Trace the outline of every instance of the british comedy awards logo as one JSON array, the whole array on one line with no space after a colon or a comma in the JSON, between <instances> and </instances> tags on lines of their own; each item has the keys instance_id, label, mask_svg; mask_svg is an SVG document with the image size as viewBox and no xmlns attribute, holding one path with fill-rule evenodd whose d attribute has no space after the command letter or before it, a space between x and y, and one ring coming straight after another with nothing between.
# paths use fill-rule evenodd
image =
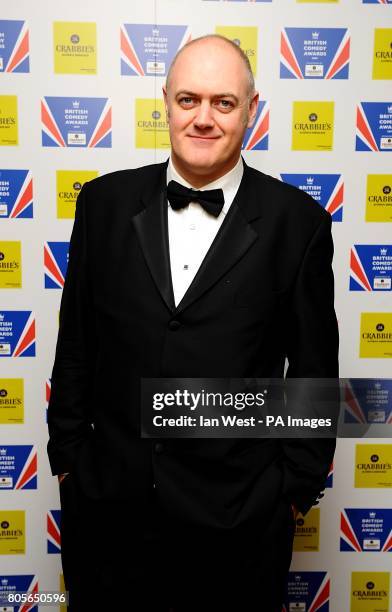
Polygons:
<instances>
[{"instance_id":1,"label":"british comedy awards logo","mask_svg":"<svg viewBox=\"0 0 392 612\"><path fill-rule=\"evenodd\" d=\"M286 592L282 612L307 612L305 611L329 612L330 590L330 579L326 571L306 571L304 572L289 572L288 576Z\"/></svg>"},{"instance_id":2,"label":"british comedy awards logo","mask_svg":"<svg viewBox=\"0 0 392 612\"><path fill-rule=\"evenodd\" d=\"M0 218L33 218L33 182L31 172L27 170L0 169Z\"/></svg>"},{"instance_id":3,"label":"british comedy awards logo","mask_svg":"<svg viewBox=\"0 0 392 612\"><path fill-rule=\"evenodd\" d=\"M81 98L59 97L44 97L41 102L42 142L42 146L49 147L110 148L112 144L111 139L111 106L108 98Z\"/></svg>"},{"instance_id":4,"label":"british comedy awards logo","mask_svg":"<svg viewBox=\"0 0 392 612\"><path fill-rule=\"evenodd\" d=\"M0 357L35 357L35 319L31 311L22 311L18 310L8 311L0 311Z\"/></svg>"},{"instance_id":5,"label":"british comedy awards logo","mask_svg":"<svg viewBox=\"0 0 392 612\"><path fill-rule=\"evenodd\" d=\"M22 73L27 73L30 71L29 60L29 31L25 21L19 20L0 20L0 72L4 72L9 73L13 72Z\"/></svg>"},{"instance_id":6,"label":"british comedy awards logo","mask_svg":"<svg viewBox=\"0 0 392 612\"><path fill-rule=\"evenodd\" d=\"M343 218L344 190L344 185L342 175L338 174L292 174L282 173L281 177L283 181L296 187L306 192L331 215L333 222L341 222Z\"/></svg>"},{"instance_id":7,"label":"british comedy awards logo","mask_svg":"<svg viewBox=\"0 0 392 612\"><path fill-rule=\"evenodd\" d=\"M392 245L355 245L351 248L350 261L350 282L349 287L350 291L392 291Z\"/></svg>"},{"instance_id":8,"label":"british comedy awards logo","mask_svg":"<svg viewBox=\"0 0 392 612\"><path fill-rule=\"evenodd\" d=\"M254 124L251 128L247 128L245 134L242 148L245 150L268 150L269 128L269 103L265 101L259 101L257 112Z\"/></svg>"},{"instance_id":9,"label":"british comedy awards logo","mask_svg":"<svg viewBox=\"0 0 392 612\"><path fill-rule=\"evenodd\" d=\"M392 380L388 379L360 379L348 379L344 381L342 398L344 409L344 423L360 424L383 423L392 424Z\"/></svg>"},{"instance_id":10,"label":"british comedy awards logo","mask_svg":"<svg viewBox=\"0 0 392 612\"><path fill-rule=\"evenodd\" d=\"M280 66L280 78L299 79L348 79L350 51L350 39L347 29L343 28L284 28L281 33Z\"/></svg>"},{"instance_id":11,"label":"british comedy awards logo","mask_svg":"<svg viewBox=\"0 0 392 612\"><path fill-rule=\"evenodd\" d=\"M166 76L169 67L178 50L191 39L189 27L184 25L126 24L122 24L120 32L121 56L121 74L128 76Z\"/></svg>"},{"instance_id":12,"label":"british comedy awards logo","mask_svg":"<svg viewBox=\"0 0 392 612\"><path fill-rule=\"evenodd\" d=\"M37 489L37 452L33 445L4 446L0 445L0 490L8 489Z\"/></svg>"},{"instance_id":13,"label":"british comedy awards logo","mask_svg":"<svg viewBox=\"0 0 392 612\"><path fill-rule=\"evenodd\" d=\"M392 103L380 102L361 102L357 107L356 132L356 151L388 152L392 151Z\"/></svg>"},{"instance_id":14,"label":"british comedy awards logo","mask_svg":"<svg viewBox=\"0 0 392 612\"><path fill-rule=\"evenodd\" d=\"M340 551L347 552L392 552L392 509L376 509L346 508L341 512L340 529Z\"/></svg>"},{"instance_id":15,"label":"british comedy awards logo","mask_svg":"<svg viewBox=\"0 0 392 612\"><path fill-rule=\"evenodd\" d=\"M44 285L46 289L62 289L64 286L64 282L68 264L69 256L69 242L55 242L51 241L44 244Z\"/></svg>"}]
</instances>

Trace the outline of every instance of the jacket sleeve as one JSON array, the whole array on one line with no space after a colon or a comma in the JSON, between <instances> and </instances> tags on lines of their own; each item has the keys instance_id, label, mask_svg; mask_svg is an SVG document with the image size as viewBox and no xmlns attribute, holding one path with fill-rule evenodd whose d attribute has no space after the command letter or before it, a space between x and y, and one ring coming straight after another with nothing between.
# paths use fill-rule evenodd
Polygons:
<instances>
[{"instance_id":1,"label":"jacket sleeve","mask_svg":"<svg viewBox=\"0 0 392 612\"><path fill-rule=\"evenodd\" d=\"M293 292L288 323L288 337L287 358L289 363L286 378L330 378L334 389L333 401L333 413L336 419L339 410L338 369L338 329L334 306L334 281L332 269L333 245L331 230L331 217L324 213L308 245L298 274ZM281 441L283 453L284 487L283 492L304 515L316 501L319 494L324 487L333 458L336 442L335 438L286 438Z\"/></svg>"},{"instance_id":2,"label":"jacket sleeve","mask_svg":"<svg viewBox=\"0 0 392 612\"><path fill-rule=\"evenodd\" d=\"M76 205L75 219L70 241L68 266L61 300L58 336L54 363L51 380L51 392L48 409L49 442L47 447L52 473L57 474L72 471L78 447L86 440L92 430L88 414L89 374L94 356L94 349L89 340L89 328L91 324L89 314L89 296L87 270L86 194L89 187L85 184L79 194Z\"/></svg>"}]
</instances>

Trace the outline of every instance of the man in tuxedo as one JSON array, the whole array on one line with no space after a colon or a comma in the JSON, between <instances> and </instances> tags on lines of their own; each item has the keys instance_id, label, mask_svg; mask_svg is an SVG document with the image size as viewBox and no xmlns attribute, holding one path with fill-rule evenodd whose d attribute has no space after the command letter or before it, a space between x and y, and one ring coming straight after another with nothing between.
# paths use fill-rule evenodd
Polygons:
<instances>
[{"instance_id":1,"label":"man in tuxedo","mask_svg":"<svg viewBox=\"0 0 392 612\"><path fill-rule=\"evenodd\" d=\"M196 610L280 612L290 562L296 512L306 513L318 499L328 473L335 447L334 439L141 439L140 434L140 380L144 377L283 377L287 359L287 377L337 377L338 334L333 304L331 217L303 192L247 166L240 156L244 132L255 121L258 99L248 59L234 43L216 34L193 40L176 55L163 90L172 144L170 159L166 163L107 174L84 185L78 199L60 315L60 322L48 415L50 437L48 451L53 474L60 475L62 558L66 585L70 593L70 610L103 609L111 602L126 604L128 609L185 612Z\"/></svg>"}]
</instances>

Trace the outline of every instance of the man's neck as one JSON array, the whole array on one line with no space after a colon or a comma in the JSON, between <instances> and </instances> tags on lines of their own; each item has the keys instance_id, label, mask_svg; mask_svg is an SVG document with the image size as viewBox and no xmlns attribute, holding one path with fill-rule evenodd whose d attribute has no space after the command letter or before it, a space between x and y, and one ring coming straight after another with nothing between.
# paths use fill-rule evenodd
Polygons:
<instances>
[{"instance_id":1,"label":"man's neck","mask_svg":"<svg viewBox=\"0 0 392 612\"><path fill-rule=\"evenodd\" d=\"M193 187L199 189L213 182L226 175L234 169L238 163L240 157L234 161L230 166L210 174L206 175L196 175L187 171L187 170L179 165L172 153L171 156L171 162L178 175L182 178Z\"/></svg>"}]
</instances>

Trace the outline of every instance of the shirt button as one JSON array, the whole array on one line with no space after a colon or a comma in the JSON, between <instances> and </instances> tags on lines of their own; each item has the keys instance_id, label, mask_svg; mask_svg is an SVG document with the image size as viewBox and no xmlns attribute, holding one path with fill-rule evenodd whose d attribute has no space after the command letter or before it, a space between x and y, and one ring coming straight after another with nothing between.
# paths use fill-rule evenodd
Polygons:
<instances>
[{"instance_id":1,"label":"shirt button","mask_svg":"<svg viewBox=\"0 0 392 612\"><path fill-rule=\"evenodd\" d=\"M164 450L164 444L160 442L158 442L154 444L154 452L157 454L162 454Z\"/></svg>"},{"instance_id":2,"label":"shirt button","mask_svg":"<svg viewBox=\"0 0 392 612\"><path fill-rule=\"evenodd\" d=\"M181 323L177 320L172 320L170 321L169 322L169 329L173 331L174 331L178 330L181 326Z\"/></svg>"}]
</instances>

